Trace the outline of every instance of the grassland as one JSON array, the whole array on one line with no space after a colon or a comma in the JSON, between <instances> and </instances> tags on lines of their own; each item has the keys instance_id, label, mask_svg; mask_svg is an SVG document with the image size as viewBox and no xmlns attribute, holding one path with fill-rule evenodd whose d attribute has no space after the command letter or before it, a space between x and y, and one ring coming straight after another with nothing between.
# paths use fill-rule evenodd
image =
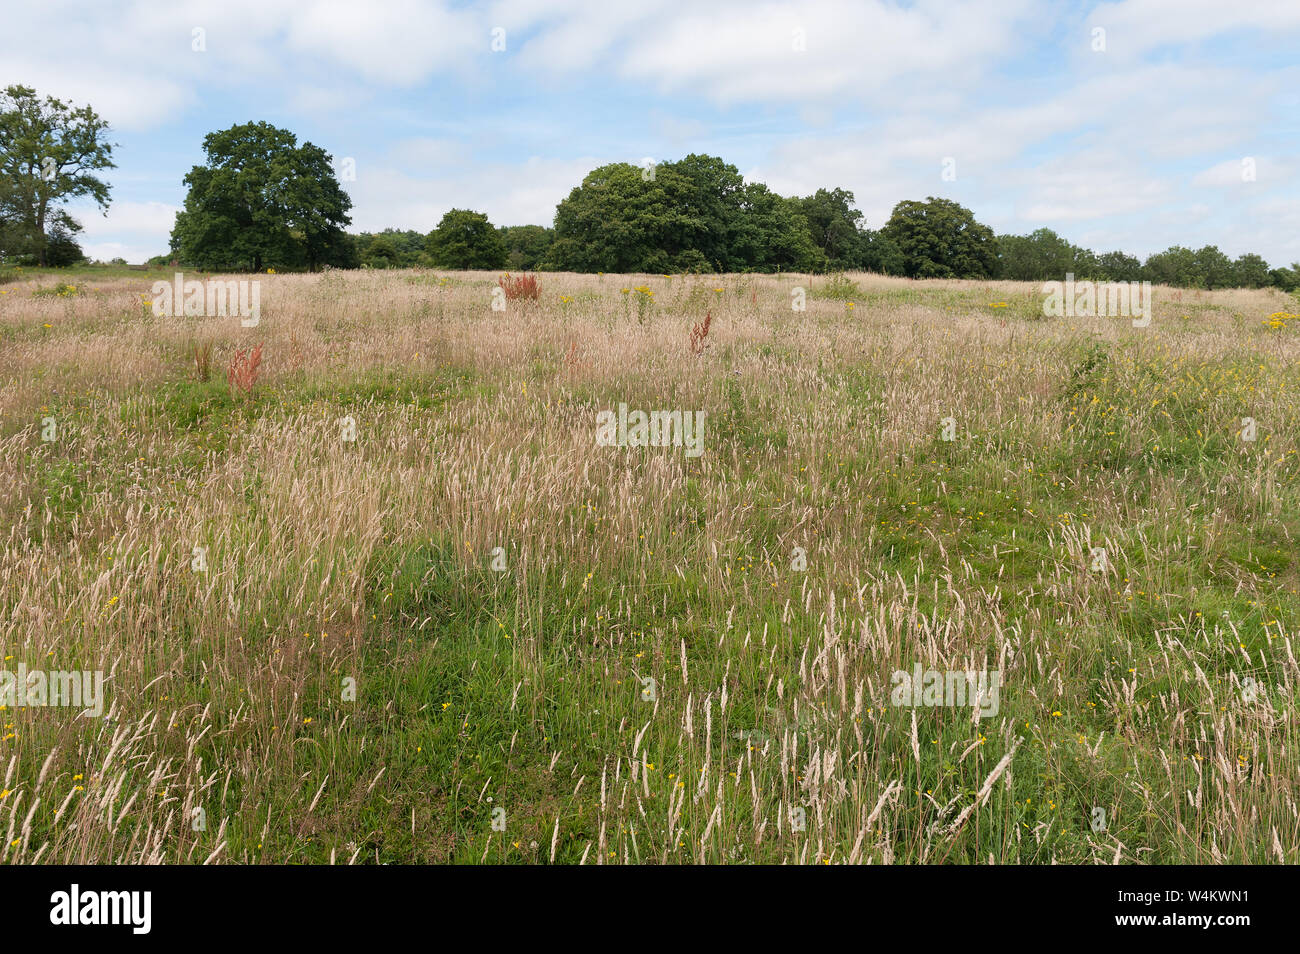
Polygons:
<instances>
[{"instance_id":1,"label":"grassland","mask_svg":"<svg viewBox=\"0 0 1300 954\"><path fill-rule=\"evenodd\" d=\"M1036 285L850 277L852 288L809 276L542 275L542 300L491 310L495 274L373 272L262 276L261 319L155 317L146 273L20 274L0 287L0 668L104 670L109 707L101 720L31 706L0 711L0 859L12 863L1297 863L1297 537L1300 533L1300 323L1268 316L1300 310L1278 291L1196 293L1157 287L1150 327L1115 318L1044 319ZM891 706L891 672L924 668L1002 672L998 715L977 721L969 708ZM618 406L705 411L704 449L596 447L595 414ZM261 377L250 395L231 394L224 372L235 349L265 343ZM687 348L689 331L708 312L713 319L702 355ZM213 374L200 381L193 352L210 344ZM791 310L794 287L808 288L807 311Z\"/></svg>"}]
</instances>

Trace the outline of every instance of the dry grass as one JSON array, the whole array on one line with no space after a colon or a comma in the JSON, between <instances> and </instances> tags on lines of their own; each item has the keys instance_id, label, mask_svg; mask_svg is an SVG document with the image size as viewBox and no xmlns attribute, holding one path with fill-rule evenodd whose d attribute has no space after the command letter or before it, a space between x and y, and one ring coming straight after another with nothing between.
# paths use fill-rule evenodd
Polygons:
<instances>
[{"instance_id":1,"label":"dry grass","mask_svg":"<svg viewBox=\"0 0 1300 954\"><path fill-rule=\"evenodd\" d=\"M493 312L494 273L335 273L263 277L261 324L152 315L145 280L78 281L76 296L33 297L48 278L8 284L0 306L0 636L6 668L104 669L108 715L95 721L52 707L0 711L0 857L9 862L272 862L311 861L1297 863L1297 504L1297 331L1265 320L1295 306L1275 292L1156 293L1155 321L1143 330L1117 319L1042 319L1036 285L913 281L861 275L851 307L808 276L549 276L538 303ZM967 709L891 707L889 673L919 664L938 669L1001 669L1001 712L978 723ZM704 453L595 446L595 412L618 407L705 410ZM222 383L194 381L192 340L212 341L215 362L249 351L254 333L266 345L256 391L236 401ZM708 314L708 350L680 346ZM810 288L807 312L790 310L793 287ZM1256 442L1239 439L1242 417L1259 422ZM940 419L952 416L959 439L940 441ZM1092 546L1108 553L1105 572L1090 571ZM58 421L58 439L41 441L44 417ZM340 439L342 417L356 420L357 440Z\"/></svg>"}]
</instances>

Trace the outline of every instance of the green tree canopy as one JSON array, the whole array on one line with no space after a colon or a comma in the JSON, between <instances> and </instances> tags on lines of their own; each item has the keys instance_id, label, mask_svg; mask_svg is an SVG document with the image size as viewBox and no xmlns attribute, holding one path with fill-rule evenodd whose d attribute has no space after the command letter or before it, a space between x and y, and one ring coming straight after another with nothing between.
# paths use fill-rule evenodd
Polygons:
<instances>
[{"instance_id":1,"label":"green tree canopy","mask_svg":"<svg viewBox=\"0 0 1300 954\"><path fill-rule=\"evenodd\" d=\"M1143 266L1139 259L1119 251L1114 251L1101 254L1097 258L1099 277L1109 282L1129 282L1142 280L1144 276Z\"/></svg>"},{"instance_id":2,"label":"green tree canopy","mask_svg":"<svg viewBox=\"0 0 1300 954\"><path fill-rule=\"evenodd\" d=\"M556 269L589 272L665 272L672 268L683 247L690 248L698 226L689 219L689 180L667 163L653 168L653 177L628 163L614 163L594 169L557 207L555 218L555 239L548 258Z\"/></svg>"},{"instance_id":3,"label":"green tree canopy","mask_svg":"<svg viewBox=\"0 0 1300 954\"><path fill-rule=\"evenodd\" d=\"M859 267L863 270L887 275L902 276L906 274L906 262L900 248L884 232L867 229L862 232L862 250Z\"/></svg>"},{"instance_id":4,"label":"green tree canopy","mask_svg":"<svg viewBox=\"0 0 1300 954\"><path fill-rule=\"evenodd\" d=\"M376 268L391 268L400 267L400 254L394 243L388 238L382 235L373 238L361 260L363 264Z\"/></svg>"},{"instance_id":5,"label":"green tree canopy","mask_svg":"<svg viewBox=\"0 0 1300 954\"><path fill-rule=\"evenodd\" d=\"M204 268L241 268L259 271L266 267L306 267L313 270L323 264L347 266L355 250L342 228L350 223L351 200L335 178L330 155L308 141L298 145L295 134L264 122L243 124L208 134L203 141L207 164L193 167L184 180L189 189L184 211L178 213L170 244L182 263Z\"/></svg>"},{"instance_id":6,"label":"green tree canopy","mask_svg":"<svg viewBox=\"0 0 1300 954\"><path fill-rule=\"evenodd\" d=\"M507 267L514 271L530 271L538 269L546 258L554 238L554 229L537 225L522 225L518 226L504 226L499 229L507 254Z\"/></svg>"},{"instance_id":7,"label":"green tree canopy","mask_svg":"<svg viewBox=\"0 0 1300 954\"><path fill-rule=\"evenodd\" d=\"M948 199L930 197L924 202L909 200L898 202L882 232L896 245L903 257L905 274L914 278L983 278L995 276L997 269L997 243L992 230L976 221L971 211Z\"/></svg>"},{"instance_id":8,"label":"green tree canopy","mask_svg":"<svg viewBox=\"0 0 1300 954\"><path fill-rule=\"evenodd\" d=\"M862 227L862 213L854 207L854 194L850 191L839 188L829 190L822 188L812 195L795 201L807 222L812 240L822 252L830 269L840 271L864 268L867 250L870 241Z\"/></svg>"},{"instance_id":9,"label":"green tree canopy","mask_svg":"<svg viewBox=\"0 0 1300 954\"><path fill-rule=\"evenodd\" d=\"M1165 251L1149 255L1144 265L1144 279L1156 283L1187 287L1204 287L1204 277L1200 273L1196 264L1196 255L1192 250L1179 246L1173 246Z\"/></svg>"},{"instance_id":10,"label":"green tree canopy","mask_svg":"<svg viewBox=\"0 0 1300 954\"><path fill-rule=\"evenodd\" d=\"M427 235L414 230L400 230L388 228L379 233L361 233L352 237L359 263L372 268L410 268L427 264L426 249Z\"/></svg>"},{"instance_id":11,"label":"green tree canopy","mask_svg":"<svg viewBox=\"0 0 1300 954\"><path fill-rule=\"evenodd\" d=\"M76 229L60 222L53 225L46 236L45 251L46 264L53 267L65 267L83 262L85 258L83 251L75 237Z\"/></svg>"},{"instance_id":12,"label":"green tree canopy","mask_svg":"<svg viewBox=\"0 0 1300 954\"><path fill-rule=\"evenodd\" d=\"M19 255L25 243L25 236L22 217L20 213L16 190L12 182L6 179L0 179L0 262Z\"/></svg>"},{"instance_id":13,"label":"green tree canopy","mask_svg":"<svg viewBox=\"0 0 1300 954\"><path fill-rule=\"evenodd\" d=\"M1210 289L1232 287L1236 278L1232 260L1216 246L1205 246L1195 252L1195 268L1203 283L1203 287Z\"/></svg>"},{"instance_id":14,"label":"green tree canopy","mask_svg":"<svg viewBox=\"0 0 1300 954\"><path fill-rule=\"evenodd\" d=\"M824 257L816 247L799 207L758 183L746 184L736 168L715 157L695 154L645 169L617 162L592 171L556 208L554 241L547 259L554 268L578 271L640 272L773 270L824 267Z\"/></svg>"},{"instance_id":15,"label":"green tree canopy","mask_svg":"<svg viewBox=\"0 0 1300 954\"><path fill-rule=\"evenodd\" d=\"M797 201L778 196L761 183L752 183L744 186L740 211L731 230L731 249L728 260L733 271L819 271L826 269L826 257L814 241Z\"/></svg>"},{"instance_id":16,"label":"green tree canopy","mask_svg":"<svg viewBox=\"0 0 1300 954\"><path fill-rule=\"evenodd\" d=\"M1080 249L1049 229L1041 228L1025 236L1005 235L996 237L999 260L999 276L1006 279L1026 281L1063 281L1067 272L1082 278L1091 277L1096 268L1096 259L1089 250Z\"/></svg>"},{"instance_id":17,"label":"green tree canopy","mask_svg":"<svg viewBox=\"0 0 1300 954\"><path fill-rule=\"evenodd\" d=\"M1277 268L1269 270L1269 284L1285 291L1300 291L1300 261L1292 261L1291 268Z\"/></svg>"},{"instance_id":18,"label":"green tree canopy","mask_svg":"<svg viewBox=\"0 0 1300 954\"><path fill-rule=\"evenodd\" d=\"M77 108L50 96L40 100L33 88L13 84L0 94L0 205L0 252L32 251L41 265L50 264L48 252L52 240L60 243L60 257L67 257L67 238L81 227L61 206L70 198L88 196L103 210L108 206L111 187L93 173L116 165L111 161L113 145L105 140L109 127L89 105Z\"/></svg>"},{"instance_id":19,"label":"green tree canopy","mask_svg":"<svg viewBox=\"0 0 1300 954\"><path fill-rule=\"evenodd\" d=\"M1268 263L1259 255L1252 253L1245 253L1238 257L1232 266L1233 278L1233 283L1236 287L1249 288L1258 288L1267 286L1270 282Z\"/></svg>"},{"instance_id":20,"label":"green tree canopy","mask_svg":"<svg viewBox=\"0 0 1300 954\"><path fill-rule=\"evenodd\" d=\"M506 248L497 229L492 225L485 214L468 210L452 209L443 216L437 227L428 237L426 244L427 254L434 267L449 269L470 269L485 270L503 268L507 261Z\"/></svg>"},{"instance_id":21,"label":"green tree canopy","mask_svg":"<svg viewBox=\"0 0 1300 954\"><path fill-rule=\"evenodd\" d=\"M672 251L671 269L675 270L691 268L713 271L741 271L745 266L760 267L756 264L739 260L732 253L736 235L741 227L741 220L747 208L761 208L765 213L771 210L761 197L747 191L743 178L736 167L717 157L699 154L691 154L678 161L662 164L656 172L664 169L683 178L680 211L684 217Z\"/></svg>"},{"instance_id":22,"label":"green tree canopy","mask_svg":"<svg viewBox=\"0 0 1300 954\"><path fill-rule=\"evenodd\" d=\"M1300 291L1300 262L1294 262L1289 268L1285 267L1270 270L1269 277L1269 285L1291 292Z\"/></svg>"}]
</instances>

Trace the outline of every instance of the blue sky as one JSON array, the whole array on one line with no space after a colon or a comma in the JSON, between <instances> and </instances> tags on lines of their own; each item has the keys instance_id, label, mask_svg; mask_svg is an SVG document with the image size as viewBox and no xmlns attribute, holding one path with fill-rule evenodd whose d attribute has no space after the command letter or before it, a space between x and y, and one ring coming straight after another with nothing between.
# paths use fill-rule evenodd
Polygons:
<instances>
[{"instance_id":1,"label":"blue sky","mask_svg":"<svg viewBox=\"0 0 1300 954\"><path fill-rule=\"evenodd\" d=\"M397 227L429 231L452 206L484 210L496 224L550 223L555 205L595 166L612 161L671 160L695 151L718 155L782 194L806 195L823 186L851 189L872 228L882 225L896 201L933 195L956 199L1001 234L1050 227L1080 245L1145 255L1172 245L1216 244L1232 256L1255 250L1276 266L1300 260L1300 0L946 0L812 0L808 2L543 0L462 3L410 0L224 0L220 2L43 2L6 6L0 44L0 86L18 82L95 109L114 125L113 203L107 216L78 208L87 254L136 262L165 251L174 213L184 202L183 176L201 159L204 134L240 122L264 119L355 163L356 179L342 183L354 200L352 231Z\"/></svg>"}]
</instances>

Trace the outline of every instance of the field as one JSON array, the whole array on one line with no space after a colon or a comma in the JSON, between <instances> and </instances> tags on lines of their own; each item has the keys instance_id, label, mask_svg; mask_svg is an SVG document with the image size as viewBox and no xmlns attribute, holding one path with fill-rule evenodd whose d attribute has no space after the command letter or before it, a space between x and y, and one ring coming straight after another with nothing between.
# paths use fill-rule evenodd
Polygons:
<instances>
[{"instance_id":1,"label":"field","mask_svg":"<svg viewBox=\"0 0 1300 954\"><path fill-rule=\"evenodd\" d=\"M104 671L106 703L102 719L64 708L10 706L0 713L0 859L12 863L1298 863L1298 728L1300 343L1296 301L1273 290L1201 293L1158 287L1148 328L1124 318L1044 318L1038 285L874 277L540 275L541 297L492 310L496 274L405 271L246 276L262 282L259 326L228 317L157 317L149 304L154 273L23 274L0 286L0 669ZM596 413L619 407L706 412L699 457L680 447L597 446ZM997 713L980 719L970 705L893 705L891 673L921 669L1001 673ZM234 349L265 348L251 394L226 382Z\"/></svg>"}]
</instances>

